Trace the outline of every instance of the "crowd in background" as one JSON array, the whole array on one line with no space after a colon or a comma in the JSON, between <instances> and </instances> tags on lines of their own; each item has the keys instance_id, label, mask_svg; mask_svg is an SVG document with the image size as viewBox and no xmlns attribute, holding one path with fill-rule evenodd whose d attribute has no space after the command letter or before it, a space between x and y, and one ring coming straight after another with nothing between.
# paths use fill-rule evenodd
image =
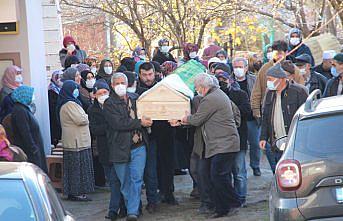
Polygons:
<instances>
[{"instance_id":1,"label":"crowd in background","mask_svg":"<svg viewBox=\"0 0 343 221\"><path fill-rule=\"evenodd\" d=\"M132 56L123 58L117 68L110 59L98 60L87 55L70 35L63 39L63 47L59 52L62 69L53 72L48 90L51 140L53 146L63 145L63 193L69 200L82 201L92 200L88 194L94 191L94 187L110 185L111 196L107 218L112 220L127 216L127 220L137 220L142 213L141 191L144 183L147 199L146 210L150 213L158 212L158 206L160 202L172 205L179 204L174 195L174 175L185 174L187 168L193 181L193 189L189 196L199 199L201 205L197 212L204 214L212 214L212 218L225 216L235 213L240 207L246 206L247 186L247 176L246 155L249 151L249 165L252 169L254 176L261 176L260 164L262 149L266 155L273 173L282 153L275 148L275 141L287 135L293 117L298 108L305 102L309 93L319 89L325 97L343 94L343 55L332 50L323 52L323 62L316 67L310 49L302 41L302 35L300 29L291 29L287 39L273 42L265 48L263 58L249 57L233 57L211 40L200 57L198 44L188 43L182 46L183 58L175 59L172 53L173 48L167 39L161 39L150 62L144 48L138 47L133 51ZM42 138L39 126L35 117L34 88L23 85L23 70L16 66L11 66L6 69L2 79L2 88L0 92L0 136L0 159L8 161L28 161L34 163L47 173L47 169ZM192 102L192 112L179 119L170 119L170 121L153 121L145 116L138 120L136 105L137 98L179 67L192 59L206 66L207 72L195 77L195 96Z\"/></svg>"}]
</instances>

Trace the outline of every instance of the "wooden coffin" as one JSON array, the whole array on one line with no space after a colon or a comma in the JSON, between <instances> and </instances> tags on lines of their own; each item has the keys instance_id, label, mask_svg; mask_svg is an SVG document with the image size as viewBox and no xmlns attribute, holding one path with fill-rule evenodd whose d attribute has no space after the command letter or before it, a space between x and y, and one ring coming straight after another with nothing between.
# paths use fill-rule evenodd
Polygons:
<instances>
[{"instance_id":1,"label":"wooden coffin","mask_svg":"<svg viewBox=\"0 0 343 221\"><path fill-rule=\"evenodd\" d=\"M160 83L143 94L138 98L137 103L137 112L139 120L143 116L151 118L153 120L167 120L176 119L181 120L187 110L190 114L190 99L186 96L170 87L166 84Z\"/></svg>"},{"instance_id":2,"label":"wooden coffin","mask_svg":"<svg viewBox=\"0 0 343 221\"><path fill-rule=\"evenodd\" d=\"M310 38L304 41L306 45L310 48L315 61L315 65L319 65L322 61L323 52L327 50L334 50L338 53L341 48L340 44L338 40L334 35L326 33L315 37Z\"/></svg>"}]
</instances>

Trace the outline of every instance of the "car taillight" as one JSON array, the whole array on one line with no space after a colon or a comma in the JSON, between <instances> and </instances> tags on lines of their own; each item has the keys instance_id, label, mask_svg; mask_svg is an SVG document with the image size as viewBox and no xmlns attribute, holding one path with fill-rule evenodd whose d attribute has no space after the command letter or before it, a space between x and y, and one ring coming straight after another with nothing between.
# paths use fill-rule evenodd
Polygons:
<instances>
[{"instance_id":1,"label":"car taillight","mask_svg":"<svg viewBox=\"0 0 343 221\"><path fill-rule=\"evenodd\" d=\"M301 184L302 179L301 172L301 167L299 162L295 160L284 160L280 162L279 162L277 166L276 171L277 183L281 191L293 191L299 188Z\"/></svg>"}]
</instances>

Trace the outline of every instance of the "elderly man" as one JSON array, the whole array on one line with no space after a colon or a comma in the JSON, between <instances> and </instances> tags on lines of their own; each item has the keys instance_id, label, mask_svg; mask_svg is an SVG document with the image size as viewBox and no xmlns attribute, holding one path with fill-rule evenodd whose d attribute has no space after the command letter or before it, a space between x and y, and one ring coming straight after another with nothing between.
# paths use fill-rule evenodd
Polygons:
<instances>
[{"instance_id":1,"label":"elderly man","mask_svg":"<svg viewBox=\"0 0 343 221\"><path fill-rule=\"evenodd\" d=\"M329 80L334 76L331 74L331 70L333 59L333 58L336 54L337 53L333 50L323 51L323 59L322 63L314 68L314 71L321 74Z\"/></svg>"},{"instance_id":2,"label":"elderly man","mask_svg":"<svg viewBox=\"0 0 343 221\"><path fill-rule=\"evenodd\" d=\"M311 57L307 54L303 54L295 58L296 60L296 65L299 69L302 76L305 82L305 87L307 88L309 93L310 93L317 89L320 89L323 94L324 92L327 81L327 79L322 75L314 71L311 67Z\"/></svg>"},{"instance_id":3,"label":"elderly man","mask_svg":"<svg viewBox=\"0 0 343 221\"><path fill-rule=\"evenodd\" d=\"M307 94L305 90L295 84L291 84L287 79L287 76L284 70L282 69L280 63L267 70L267 84L268 90L266 94L263 110L261 130L260 141L260 145L261 149L266 149L267 145L267 141L273 147L276 140L285 136L287 136L293 116L294 116L297 110L307 99ZM276 165L281 156L281 152L277 151L276 149L272 148L274 152L273 157L273 161L269 161L271 168L274 174Z\"/></svg>"},{"instance_id":4,"label":"elderly man","mask_svg":"<svg viewBox=\"0 0 343 221\"><path fill-rule=\"evenodd\" d=\"M203 97L199 105L197 112L192 115L183 116L182 123L187 124L201 128L204 144L202 151L202 155L209 161L209 176L212 186L210 194L214 200L215 208L215 213L212 218L216 218L221 217L235 213L242 203L239 199L238 194L232 186L231 179L231 175L236 153L240 150L240 144L238 132L235 122L230 100L226 94L216 86L216 84L211 76L207 74L201 74L196 77L194 82L197 93ZM204 174L199 174L199 176L204 176Z\"/></svg>"},{"instance_id":5,"label":"elderly man","mask_svg":"<svg viewBox=\"0 0 343 221\"><path fill-rule=\"evenodd\" d=\"M114 170L120 182L120 189L125 199L128 215L127 220L133 221L138 219L140 202L141 189L143 181L143 177L146 160L146 147L148 144L148 136L145 127L149 127L152 125L152 121L144 117L141 119L137 119L136 106L136 100L138 96L135 94L127 93L128 80L125 74L121 73L117 73L112 76L111 83L111 92L110 97L104 102L104 114L107 127L106 136L108 140L109 154L109 162L112 163Z\"/></svg>"}]
</instances>

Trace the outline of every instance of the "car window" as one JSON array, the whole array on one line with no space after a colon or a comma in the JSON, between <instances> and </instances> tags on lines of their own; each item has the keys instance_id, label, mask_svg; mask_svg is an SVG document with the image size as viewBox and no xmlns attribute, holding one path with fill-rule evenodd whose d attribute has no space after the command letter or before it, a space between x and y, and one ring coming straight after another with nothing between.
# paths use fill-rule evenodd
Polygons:
<instances>
[{"instance_id":1,"label":"car window","mask_svg":"<svg viewBox=\"0 0 343 221\"><path fill-rule=\"evenodd\" d=\"M65 211L59 198L55 190L52 186L49 179L44 175L39 175L38 178L39 182L42 187L42 191L44 192L44 200L47 201L46 204L48 207L48 211L51 218L54 221L64 220L65 214L66 216Z\"/></svg>"},{"instance_id":2,"label":"car window","mask_svg":"<svg viewBox=\"0 0 343 221\"><path fill-rule=\"evenodd\" d=\"M36 219L32 203L27 192L24 184L22 180L12 179L1 179L0 182L0 220L23 221L35 221Z\"/></svg>"},{"instance_id":3,"label":"car window","mask_svg":"<svg viewBox=\"0 0 343 221\"><path fill-rule=\"evenodd\" d=\"M308 155L317 157L318 158L327 158L331 156L337 156L337 154L342 157L343 151L342 143L343 141L343 129L342 125L343 121L343 115L331 115L318 118L312 118L299 121L297 129L297 134L295 140L295 150L304 153Z\"/></svg>"}]
</instances>

